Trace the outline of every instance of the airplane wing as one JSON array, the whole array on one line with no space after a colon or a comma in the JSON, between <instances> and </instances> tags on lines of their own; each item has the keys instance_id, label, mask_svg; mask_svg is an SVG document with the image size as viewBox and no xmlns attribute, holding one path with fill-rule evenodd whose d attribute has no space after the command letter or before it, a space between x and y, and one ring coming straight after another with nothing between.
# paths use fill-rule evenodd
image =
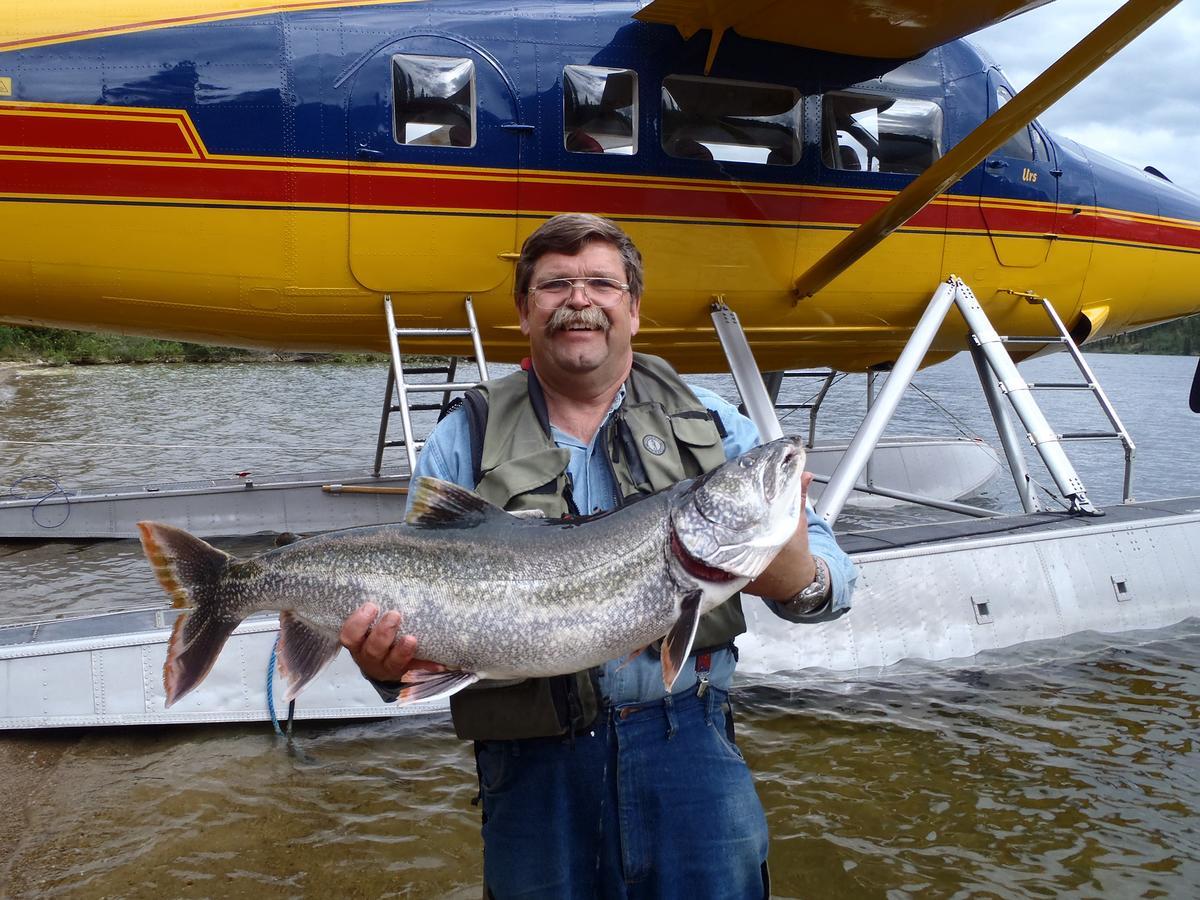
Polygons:
<instances>
[{"instance_id":1,"label":"airplane wing","mask_svg":"<svg viewBox=\"0 0 1200 900\"><path fill-rule=\"evenodd\" d=\"M832 0L654 0L633 17L641 21L675 26L686 40L701 29L712 29L715 44L726 29L733 29L741 36L831 52L879 58L908 58L1011 17L1043 5L1052 0Z\"/></svg>"},{"instance_id":2,"label":"airplane wing","mask_svg":"<svg viewBox=\"0 0 1200 900\"><path fill-rule=\"evenodd\" d=\"M1181 0L1126 0L1125 4L994 114L985 120L933 165L796 279L792 290L797 299L810 298L967 173L1012 135L1035 118L1176 5Z\"/></svg>"}]
</instances>

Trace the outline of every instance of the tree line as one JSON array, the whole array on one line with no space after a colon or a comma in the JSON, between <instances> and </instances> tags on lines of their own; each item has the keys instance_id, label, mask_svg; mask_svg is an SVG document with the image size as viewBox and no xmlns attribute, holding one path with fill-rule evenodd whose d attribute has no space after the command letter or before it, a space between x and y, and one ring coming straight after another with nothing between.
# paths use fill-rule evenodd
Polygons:
<instances>
[{"instance_id":1,"label":"tree line","mask_svg":"<svg viewBox=\"0 0 1200 900\"><path fill-rule=\"evenodd\" d=\"M219 362L265 360L299 360L328 359L346 362L377 361L378 356L371 354L286 354L204 345L116 334L84 332L45 328L0 326L0 360L42 362L59 365L72 364L171 362ZM1086 349L1091 352L1193 356L1200 355L1200 316L1192 316L1088 344Z\"/></svg>"},{"instance_id":2,"label":"tree line","mask_svg":"<svg viewBox=\"0 0 1200 900\"><path fill-rule=\"evenodd\" d=\"M54 365L81 364L175 362L290 361L334 360L344 362L361 362L379 360L377 354L349 354L284 353L205 345L118 334L84 332L49 328L0 326L0 360L50 363Z\"/></svg>"},{"instance_id":3,"label":"tree line","mask_svg":"<svg viewBox=\"0 0 1200 900\"><path fill-rule=\"evenodd\" d=\"M1086 345L1089 352L1110 352L1119 353L1191 356L1200 355L1200 316L1193 316L1122 334Z\"/></svg>"}]
</instances>

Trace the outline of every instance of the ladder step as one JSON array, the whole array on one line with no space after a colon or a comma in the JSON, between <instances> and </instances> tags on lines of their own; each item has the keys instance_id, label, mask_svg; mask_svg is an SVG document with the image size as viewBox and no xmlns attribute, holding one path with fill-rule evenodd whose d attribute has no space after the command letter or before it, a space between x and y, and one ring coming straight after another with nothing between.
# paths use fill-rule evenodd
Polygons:
<instances>
[{"instance_id":1,"label":"ladder step","mask_svg":"<svg viewBox=\"0 0 1200 900\"><path fill-rule=\"evenodd\" d=\"M470 382L455 382L420 384L405 384L397 388L407 393L442 393L448 391L465 391L477 386L479 382L474 381Z\"/></svg>"},{"instance_id":2,"label":"ladder step","mask_svg":"<svg viewBox=\"0 0 1200 900\"><path fill-rule=\"evenodd\" d=\"M384 444L385 447L405 447L407 442L403 439L387 441ZM426 443L422 440L412 441L412 446L419 449Z\"/></svg>"},{"instance_id":3,"label":"ladder step","mask_svg":"<svg viewBox=\"0 0 1200 900\"><path fill-rule=\"evenodd\" d=\"M1093 390L1093 385L1089 383L1067 383L1045 382L1028 382L1026 386L1031 389L1049 389L1072 390Z\"/></svg>"},{"instance_id":4,"label":"ladder step","mask_svg":"<svg viewBox=\"0 0 1200 900\"><path fill-rule=\"evenodd\" d=\"M1045 337L1035 336L1000 336L1001 343L1034 343L1038 344L1055 343L1066 343L1067 338L1060 336Z\"/></svg>"},{"instance_id":5,"label":"ladder step","mask_svg":"<svg viewBox=\"0 0 1200 900\"><path fill-rule=\"evenodd\" d=\"M436 404L410 404L408 408L412 412L440 411L442 408L442 404L438 403ZM389 409L390 413L401 412L401 407L397 404L392 404Z\"/></svg>"},{"instance_id":6,"label":"ladder step","mask_svg":"<svg viewBox=\"0 0 1200 900\"><path fill-rule=\"evenodd\" d=\"M1121 438L1122 434L1118 432L1080 432L1078 433L1067 433L1059 435L1059 440L1087 440L1110 439Z\"/></svg>"},{"instance_id":7,"label":"ladder step","mask_svg":"<svg viewBox=\"0 0 1200 900\"><path fill-rule=\"evenodd\" d=\"M455 336L471 336L472 332L470 328L397 328L395 334L399 337L432 337Z\"/></svg>"}]
</instances>

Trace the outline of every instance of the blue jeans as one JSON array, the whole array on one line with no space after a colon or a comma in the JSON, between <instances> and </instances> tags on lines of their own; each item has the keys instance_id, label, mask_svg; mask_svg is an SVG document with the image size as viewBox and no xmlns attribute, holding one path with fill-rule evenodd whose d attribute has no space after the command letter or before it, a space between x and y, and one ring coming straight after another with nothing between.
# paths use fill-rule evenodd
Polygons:
<instances>
[{"instance_id":1,"label":"blue jeans","mask_svg":"<svg viewBox=\"0 0 1200 900\"><path fill-rule=\"evenodd\" d=\"M513 898L672 898L729 900L766 897L767 825L750 772L727 731L727 694L711 687L702 698L693 691L648 704L626 704L601 711L591 731L574 738L479 742L476 747L482 798L485 884L494 900Z\"/></svg>"}]
</instances>

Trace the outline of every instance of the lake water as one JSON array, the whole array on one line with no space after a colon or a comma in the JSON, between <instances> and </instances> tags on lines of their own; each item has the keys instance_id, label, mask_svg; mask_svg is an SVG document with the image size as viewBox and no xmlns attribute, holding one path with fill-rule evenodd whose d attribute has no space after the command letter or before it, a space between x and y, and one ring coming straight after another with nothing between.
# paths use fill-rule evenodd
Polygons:
<instances>
[{"instance_id":1,"label":"lake water","mask_svg":"<svg viewBox=\"0 0 1200 900\"><path fill-rule=\"evenodd\" d=\"M1200 620L1161 631L1110 636L1085 635L946 665L904 667L843 678L806 676L743 684L736 703L742 747L756 775L771 826L774 888L779 897L1195 897L1200 883ZM473 758L442 716L299 727L291 749L265 725L25 733L0 735L0 896L27 897L478 897L481 872ZM386 373L382 367L258 364L69 368L28 372L0 383L0 490L40 491L53 481L65 487L370 465ZM134 541L0 545L0 620L24 619L163 602ZM1140 499L1200 493L1200 418L1186 411L1194 359L1094 355L1089 358L1138 445L1135 492ZM960 358L921 374L917 384L932 400L906 399L889 433L979 434L997 444L970 362ZM1119 501L1121 454L1116 443L1072 445L1072 457L1097 503ZM821 436L846 438L863 412L864 378L839 383L826 405ZM1101 430L1101 413L1075 395L1047 394L1043 404L1057 430ZM865 512L848 508L842 526L921 520L937 514L909 509ZM1061 356L1022 365L1030 380L1070 381L1069 361ZM972 502L1016 510L1012 482L996 479ZM248 538L219 542L234 552L251 552L264 541ZM732 398L729 379L700 379Z\"/></svg>"}]
</instances>

